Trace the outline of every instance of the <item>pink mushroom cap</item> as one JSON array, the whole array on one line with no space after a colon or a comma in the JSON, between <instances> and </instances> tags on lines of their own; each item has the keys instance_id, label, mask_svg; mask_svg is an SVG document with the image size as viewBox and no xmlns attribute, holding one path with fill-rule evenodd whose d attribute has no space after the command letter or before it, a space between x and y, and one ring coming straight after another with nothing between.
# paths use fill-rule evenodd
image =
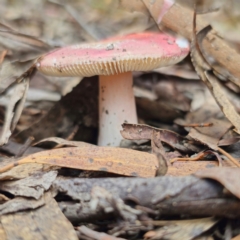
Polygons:
<instances>
[{"instance_id":1,"label":"pink mushroom cap","mask_svg":"<svg viewBox=\"0 0 240 240\"><path fill-rule=\"evenodd\" d=\"M83 44L79 44L58 49L43 56L38 59L36 65L39 71L47 75L56 76L80 76L85 77L97 75L112 75L132 71L147 71L164 66L172 65L182 60L189 53L189 47L185 40L164 34L148 32L143 33L132 34L120 37L116 37L98 42Z\"/></svg>"}]
</instances>

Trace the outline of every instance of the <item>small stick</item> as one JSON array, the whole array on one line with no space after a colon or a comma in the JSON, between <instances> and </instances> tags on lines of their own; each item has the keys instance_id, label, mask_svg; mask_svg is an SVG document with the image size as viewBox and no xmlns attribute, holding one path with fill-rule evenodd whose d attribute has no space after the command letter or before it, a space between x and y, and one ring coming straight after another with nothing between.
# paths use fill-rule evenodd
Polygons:
<instances>
[{"instance_id":1,"label":"small stick","mask_svg":"<svg viewBox=\"0 0 240 240\"><path fill-rule=\"evenodd\" d=\"M237 166L240 167L240 164L237 160L224 150L222 148L218 147L218 151L224 155Z\"/></svg>"},{"instance_id":2,"label":"small stick","mask_svg":"<svg viewBox=\"0 0 240 240\"><path fill-rule=\"evenodd\" d=\"M184 127L208 127L213 126L213 123L198 123L184 124L178 124L177 122L177 125Z\"/></svg>"},{"instance_id":3,"label":"small stick","mask_svg":"<svg viewBox=\"0 0 240 240\"><path fill-rule=\"evenodd\" d=\"M207 155L210 153L202 152L198 154L194 157L182 158L174 158L169 161L172 163L178 161L195 161L199 160L206 155Z\"/></svg>"}]
</instances>

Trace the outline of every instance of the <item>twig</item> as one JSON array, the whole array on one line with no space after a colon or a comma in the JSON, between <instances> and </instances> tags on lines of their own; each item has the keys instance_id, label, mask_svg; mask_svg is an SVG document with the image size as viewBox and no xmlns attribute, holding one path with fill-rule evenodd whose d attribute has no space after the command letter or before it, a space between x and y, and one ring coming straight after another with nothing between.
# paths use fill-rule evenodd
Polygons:
<instances>
[{"instance_id":1,"label":"twig","mask_svg":"<svg viewBox=\"0 0 240 240\"><path fill-rule=\"evenodd\" d=\"M202 152L198 154L194 157L182 158L174 158L169 161L172 163L178 161L196 161L202 159L202 157L203 157L209 154L210 153Z\"/></svg>"},{"instance_id":2,"label":"twig","mask_svg":"<svg viewBox=\"0 0 240 240\"><path fill-rule=\"evenodd\" d=\"M237 166L240 167L240 163L228 153L224 150L222 148L218 147L218 151L224 155Z\"/></svg>"},{"instance_id":3,"label":"twig","mask_svg":"<svg viewBox=\"0 0 240 240\"><path fill-rule=\"evenodd\" d=\"M185 123L187 124L183 124L175 123L178 125L184 127L209 127L213 126L213 123L193 123L189 124Z\"/></svg>"}]
</instances>

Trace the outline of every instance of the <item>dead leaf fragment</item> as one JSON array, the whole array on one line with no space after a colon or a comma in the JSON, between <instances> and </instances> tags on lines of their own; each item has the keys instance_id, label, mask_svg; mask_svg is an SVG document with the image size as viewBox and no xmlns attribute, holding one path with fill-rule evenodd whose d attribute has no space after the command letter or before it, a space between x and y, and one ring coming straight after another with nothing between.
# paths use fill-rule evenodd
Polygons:
<instances>
[{"instance_id":1,"label":"dead leaf fragment","mask_svg":"<svg viewBox=\"0 0 240 240\"><path fill-rule=\"evenodd\" d=\"M25 102L28 89L29 85L29 78L28 78L26 79L25 79L19 83L17 83L13 86L10 88L13 88L13 91L7 107L6 114L3 127L0 138L0 145L6 144L13 131L20 117Z\"/></svg>"},{"instance_id":2,"label":"dead leaf fragment","mask_svg":"<svg viewBox=\"0 0 240 240\"><path fill-rule=\"evenodd\" d=\"M209 178L217 181L222 184L225 188L238 198L240 199L240 181L239 183L240 168L210 168L212 169L207 169L196 172L194 175L201 178Z\"/></svg>"},{"instance_id":3,"label":"dead leaf fragment","mask_svg":"<svg viewBox=\"0 0 240 240\"><path fill-rule=\"evenodd\" d=\"M4 172L8 170L17 165L27 163L37 163L48 164L56 166L72 168L86 170L99 171L110 172L128 176L155 177L158 166L157 158L155 155L143 152L126 149L117 148L111 147L100 147L91 145L87 147L76 147L59 149L55 149L41 152L30 155L21 159L13 164L8 165L0 169L0 172Z\"/></svg>"},{"instance_id":4,"label":"dead leaf fragment","mask_svg":"<svg viewBox=\"0 0 240 240\"><path fill-rule=\"evenodd\" d=\"M201 148L193 144L189 143L188 144L189 140L187 138L183 137L176 133L172 131L164 129L155 128L147 125L141 124L131 124L125 123L122 125L123 129L120 134L126 139L133 140L151 140L152 138L152 134L155 132L159 132L158 136L160 137L157 140L155 137L156 145L158 141L164 142L173 148L183 152L197 152L201 150Z\"/></svg>"},{"instance_id":5,"label":"dead leaf fragment","mask_svg":"<svg viewBox=\"0 0 240 240\"><path fill-rule=\"evenodd\" d=\"M62 138L54 137L48 137L50 138L46 138L41 140L34 144L34 146L40 144L40 143L49 142L54 142L61 145L66 146L82 147L95 146L93 145L85 142L77 141L70 141Z\"/></svg>"},{"instance_id":6,"label":"dead leaf fragment","mask_svg":"<svg viewBox=\"0 0 240 240\"><path fill-rule=\"evenodd\" d=\"M208 39L203 40L203 46L206 52L222 66L233 76L238 79L240 78L240 73L239 69L238 62L240 62L240 54L225 41L215 33L211 32ZM162 19L161 24L159 24L160 29L163 26L169 29L190 40L192 39L192 21L193 11L178 4L174 4L165 14ZM156 9L163 5L166 0L154 0L156 1L143 0L151 15L157 23L159 16L160 12ZM208 22L206 16L200 15L198 18L197 30L200 30L208 25L211 22ZM226 60L230 55L230 58L226 65ZM213 44L210 39L214 39L214 48ZM226 1L228 5L230 1Z\"/></svg>"},{"instance_id":7,"label":"dead leaf fragment","mask_svg":"<svg viewBox=\"0 0 240 240\"><path fill-rule=\"evenodd\" d=\"M43 166L44 165L35 163L31 163L27 165L29 166L27 167L23 165L20 165L15 167L8 171L3 173L0 173L0 179L1 181L6 180L20 179L28 177L34 173L35 172L43 170ZM1 166L3 166L2 163Z\"/></svg>"},{"instance_id":8,"label":"dead leaf fragment","mask_svg":"<svg viewBox=\"0 0 240 240\"><path fill-rule=\"evenodd\" d=\"M208 169L209 168L218 167L218 165L217 161L198 161L194 162L190 161L177 161L172 164L172 165L168 167L168 170L167 175L174 176L186 176L194 173L200 170Z\"/></svg>"},{"instance_id":9,"label":"dead leaf fragment","mask_svg":"<svg viewBox=\"0 0 240 240\"><path fill-rule=\"evenodd\" d=\"M48 193L45 197L45 205L33 211L19 212L14 214L10 214L1 216L1 220L2 226L7 236L7 240L18 239L36 240L34 239L42 240L49 239L54 240L65 239L78 240L78 238L73 227L70 223L65 217L59 208L55 200Z\"/></svg>"},{"instance_id":10,"label":"dead leaf fragment","mask_svg":"<svg viewBox=\"0 0 240 240\"><path fill-rule=\"evenodd\" d=\"M189 137L200 142L205 145L206 145L210 148L216 150L218 149L218 146L217 146L219 139L209 136L206 135L201 133L196 129L195 128L191 128L191 129L188 135Z\"/></svg>"},{"instance_id":11,"label":"dead leaf fragment","mask_svg":"<svg viewBox=\"0 0 240 240\"><path fill-rule=\"evenodd\" d=\"M216 150L218 149L219 141L224 135L232 126L232 124L226 119L223 120L210 117L211 118L206 118L205 117L204 122L208 122L213 124L209 127L197 127L191 128L189 132L188 137L195 139L206 145L212 149ZM188 113L187 122L181 121L182 123L186 123L186 125L194 119L198 119L201 123L202 122L204 121L200 118L200 116L205 114L201 112L203 111L199 111L197 112L193 112L189 114ZM174 122L181 122L179 118L178 120ZM207 111L205 107L203 108ZM189 130L185 128L187 131Z\"/></svg>"},{"instance_id":12,"label":"dead leaf fragment","mask_svg":"<svg viewBox=\"0 0 240 240\"><path fill-rule=\"evenodd\" d=\"M177 240L182 239L187 240L191 240L205 232L215 225L215 224L219 221L213 218L202 218L200 219L185 220L175 221L155 221L159 224L162 222L162 223L164 227L158 228L157 230L151 231L145 234L143 238L148 239L155 240L164 238L165 239Z\"/></svg>"},{"instance_id":13,"label":"dead leaf fragment","mask_svg":"<svg viewBox=\"0 0 240 240\"><path fill-rule=\"evenodd\" d=\"M199 14L214 12L214 13L206 15L204 15L209 22L210 22L213 27L223 38L228 39L232 41L238 41L239 43L239 31L240 27L239 22L240 15L239 2L238 0L233 0L229 1L223 0L200 0L195 1L189 0L175 0L175 2L179 3L183 6L193 9L193 5L195 2L196 6L196 12Z\"/></svg>"},{"instance_id":14,"label":"dead leaf fragment","mask_svg":"<svg viewBox=\"0 0 240 240\"><path fill-rule=\"evenodd\" d=\"M46 173L42 172L39 172L34 174L27 178L16 181L5 181L1 183L0 188L2 190L10 193L16 196L20 196L31 197L37 199L38 199L43 195L44 191L48 190L52 184L52 183L55 179L57 175L57 171L51 171Z\"/></svg>"},{"instance_id":15,"label":"dead leaf fragment","mask_svg":"<svg viewBox=\"0 0 240 240\"><path fill-rule=\"evenodd\" d=\"M0 215L4 215L6 214L13 213L17 212L31 209L35 209L45 204L44 199L43 197L37 200L33 199L18 197L8 201L7 202L0 205Z\"/></svg>"},{"instance_id":16,"label":"dead leaf fragment","mask_svg":"<svg viewBox=\"0 0 240 240\"><path fill-rule=\"evenodd\" d=\"M10 86L14 84L18 78L20 76L26 72L34 63L34 60L30 59L32 60L20 61L10 61L12 62L5 60L0 66L0 93L2 93L7 90Z\"/></svg>"},{"instance_id":17,"label":"dead leaf fragment","mask_svg":"<svg viewBox=\"0 0 240 240\"><path fill-rule=\"evenodd\" d=\"M240 133L240 117L236 110L227 97L225 92L218 79L215 75L215 70L208 61L204 57L201 50L202 44L202 40L206 37L207 33L211 31L211 26L207 26L197 33L196 32L196 13L194 13L193 22L193 38L191 44L191 57L193 65L201 80L204 82L211 92L222 111L228 119L233 125L238 133ZM216 68L216 72L218 72L217 70Z\"/></svg>"},{"instance_id":18,"label":"dead leaf fragment","mask_svg":"<svg viewBox=\"0 0 240 240\"><path fill-rule=\"evenodd\" d=\"M240 135L240 117L236 110L232 104L227 97L225 92L223 88L216 77L210 72L205 72L205 75L207 80L211 85L211 89L210 89L216 101L220 107L222 111L228 119L233 125L236 129L236 130Z\"/></svg>"}]
</instances>

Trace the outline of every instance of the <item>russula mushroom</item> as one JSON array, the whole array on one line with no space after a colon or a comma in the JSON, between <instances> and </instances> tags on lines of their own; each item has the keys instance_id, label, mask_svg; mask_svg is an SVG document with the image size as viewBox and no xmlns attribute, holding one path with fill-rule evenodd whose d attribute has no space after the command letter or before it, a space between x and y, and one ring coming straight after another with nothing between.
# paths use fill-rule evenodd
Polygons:
<instances>
[{"instance_id":1,"label":"russula mushroom","mask_svg":"<svg viewBox=\"0 0 240 240\"><path fill-rule=\"evenodd\" d=\"M133 123L137 123L137 119L134 95L132 87L133 84L132 71L149 71L164 66L172 65L180 61L188 54L189 50L187 42L181 39L177 39L171 36L164 34L146 32L142 33L132 34L120 37L114 37L103 41L86 44L79 44L58 49L39 58L36 63L37 69L44 74L54 76L76 76L89 77L95 75L99 75L100 84L99 85L99 133L98 144L101 145L119 146L122 139L120 132L122 123L126 122Z\"/></svg>"}]
</instances>

